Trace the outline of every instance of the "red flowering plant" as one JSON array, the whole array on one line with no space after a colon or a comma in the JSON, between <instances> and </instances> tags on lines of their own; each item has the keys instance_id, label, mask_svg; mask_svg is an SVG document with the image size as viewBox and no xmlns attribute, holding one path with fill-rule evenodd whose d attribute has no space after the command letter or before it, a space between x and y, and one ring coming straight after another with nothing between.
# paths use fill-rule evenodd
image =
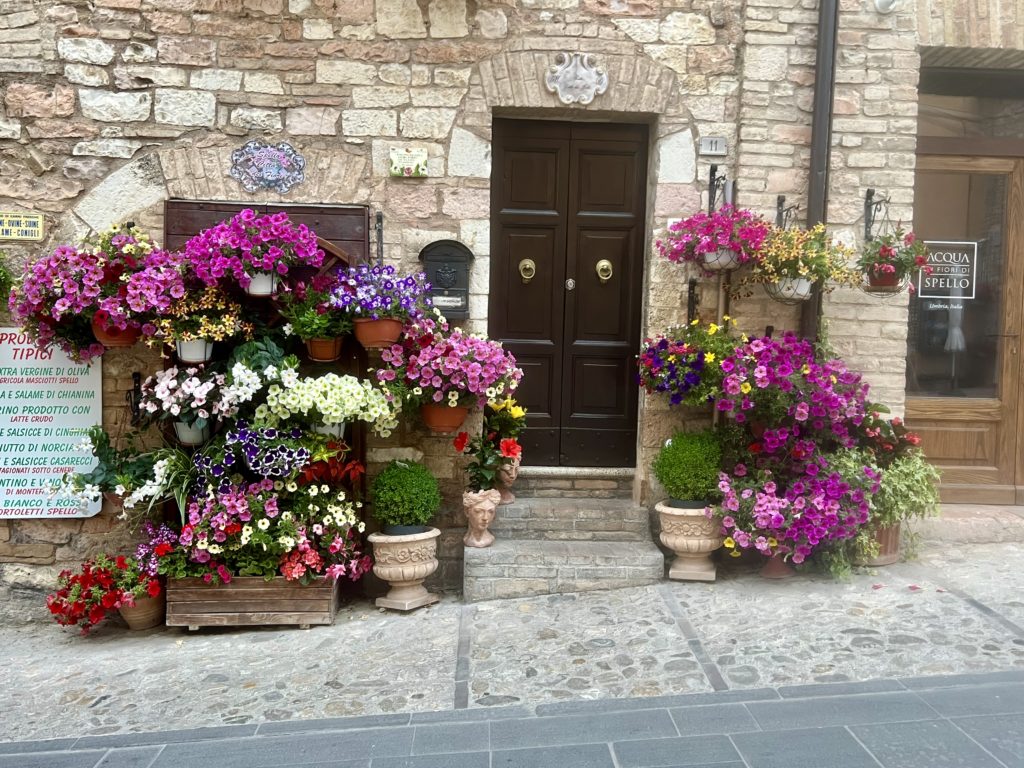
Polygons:
<instances>
[{"instance_id":1,"label":"red flowering plant","mask_svg":"<svg viewBox=\"0 0 1024 768\"><path fill-rule=\"evenodd\" d=\"M917 434L909 430L900 417L885 418L890 410L882 404L868 404L864 421L857 428L858 446L869 454L874 464L883 470L888 468L894 463L920 451L921 439Z\"/></svg>"},{"instance_id":2,"label":"red flowering plant","mask_svg":"<svg viewBox=\"0 0 1024 768\"><path fill-rule=\"evenodd\" d=\"M520 458L523 450L515 438L501 438L495 431L486 431L471 440L468 432L460 432L452 442L457 452L471 457L466 468L469 481L469 489L474 492L494 489L496 482L497 474L500 468Z\"/></svg>"},{"instance_id":3,"label":"red flowering plant","mask_svg":"<svg viewBox=\"0 0 1024 768\"><path fill-rule=\"evenodd\" d=\"M61 626L80 626L83 636L105 618L107 614L120 608L134 606L136 599L145 596L155 597L161 594L162 588L159 579L145 572L136 559L119 555L115 556L102 555L93 560L89 560L83 563L78 573L63 569L58 576L58 589L46 597L47 608Z\"/></svg>"},{"instance_id":4,"label":"red flowering plant","mask_svg":"<svg viewBox=\"0 0 1024 768\"><path fill-rule=\"evenodd\" d=\"M865 244L857 261L857 266L869 279L884 280L888 278L894 284L898 283L918 269L930 275L933 269L927 264L927 248L916 236L913 232L906 232L898 226L895 231L876 236ZM914 290L912 281L909 289Z\"/></svg>"}]
</instances>

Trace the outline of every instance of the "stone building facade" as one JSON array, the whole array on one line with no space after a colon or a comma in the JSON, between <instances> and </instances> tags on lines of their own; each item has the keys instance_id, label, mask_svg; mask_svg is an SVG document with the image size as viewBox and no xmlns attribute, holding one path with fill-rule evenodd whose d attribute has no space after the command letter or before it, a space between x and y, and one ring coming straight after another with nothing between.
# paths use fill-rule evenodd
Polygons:
<instances>
[{"instance_id":1,"label":"stone building facade","mask_svg":"<svg viewBox=\"0 0 1024 768\"><path fill-rule=\"evenodd\" d=\"M778 195L806 211L818 13L814 0L70 0L5 0L0 6L0 209L44 213L47 235L44 243L0 242L12 264L116 221L132 219L159 236L166 198L365 205L383 213L384 260L413 269L421 247L435 240L457 239L474 251L468 329L486 332L491 238L491 130L494 117L647 123L650 130L642 327L645 336L686 318L686 271L655 257L654 242L669 221L707 205L709 165L736 181L737 202L773 218ZM1023 12L997 0L907 0L886 14L874 0L841 0L827 224L851 243L859 238L865 188L885 190L895 219L912 218L921 47L1021 49ZM882 302L853 289L841 289L825 298L825 318L832 347L871 381L876 397L900 413L904 399L907 320L906 298ZM116 525L108 512L86 521L0 521L0 582L30 580L31 566L62 564L109 542ZM227 175L232 151L251 138L290 142L306 159L306 181L285 195L246 192ZM447 502L445 547L456 580L461 471L447 441L412 427L370 449L374 466L399 455L422 458L443 483ZM704 420L705 415L669 413L662 402L642 399L633 498L645 504L656 500L648 469L653 452L685 419ZM589 53L608 76L608 89L588 103L565 104L545 87L545 76L560 53ZM103 357L106 422L115 426L134 370L151 370L156 361L135 349ZM746 332L797 327L799 313L760 294L733 302L732 313ZM388 176L389 149L412 146L428 152L429 178L409 179ZM726 139L726 157L700 156L697 142L709 135ZM700 283L700 307L707 317L718 309L714 282Z\"/></svg>"}]
</instances>

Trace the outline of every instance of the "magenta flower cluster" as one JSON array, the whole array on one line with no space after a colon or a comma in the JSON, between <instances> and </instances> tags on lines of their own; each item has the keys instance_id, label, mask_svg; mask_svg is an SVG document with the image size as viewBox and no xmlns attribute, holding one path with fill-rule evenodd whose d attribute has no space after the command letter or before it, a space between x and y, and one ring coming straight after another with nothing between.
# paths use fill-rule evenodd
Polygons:
<instances>
[{"instance_id":1,"label":"magenta flower cluster","mask_svg":"<svg viewBox=\"0 0 1024 768\"><path fill-rule=\"evenodd\" d=\"M318 245L315 233L303 224L296 225L282 212L260 216L251 209L244 209L232 218L201 232L186 243L184 251L190 261L195 274L205 285L216 285L227 276L233 277L243 288L248 286L254 274L272 272L285 277L293 266L318 267L322 265L325 255Z\"/></svg>"},{"instance_id":2,"label":"magenta flower cluster","mask_svg":"<svg viewBox=\"0 0 1024 768\"><path fill-rule=\"evenodd\" d=\"M427 282L425 273L405 276L399 275L394 267L389 265L370 265L362 264L339 274L339 284L332 294L331 301L333 305L354 317L374 319L387 318L405 320L416 320L431 304L430 293L431 285Z\"/></svg>"},{"instance_id":3,"label":"magenta flower cluster","mask_svg":"<svg viewBox=\"0 0 1024 768\"><path fill-rule=\"evenodd\" d=\"M682 262L702 263L705 255L721 250L733 251L740 264L756 260L771 227L766 221L747 209L740 209L727 204L710 214L700 212L670 225L665 239L657 241L657 247L662 256L673 262Z\"/></svg>"}]
</instances>

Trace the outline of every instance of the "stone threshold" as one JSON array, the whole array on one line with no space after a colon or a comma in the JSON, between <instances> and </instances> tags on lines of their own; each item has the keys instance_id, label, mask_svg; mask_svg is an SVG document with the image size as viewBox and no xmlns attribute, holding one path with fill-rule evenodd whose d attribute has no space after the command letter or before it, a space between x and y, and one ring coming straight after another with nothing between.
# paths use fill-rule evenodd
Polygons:
<instances>
[{"instance_id":1,"label":"stone threshold","mask_svg":"<svg viewBox=\"0 0 1024 768\"><path fill-rule=\"evenodd\" d=\"M628 467L618 468L590 467L538 466L521 466L519 470L519 476L524 478L549 479L595 479L628 480L633 479L637 469Z\"/></svg>"}]
</instances>

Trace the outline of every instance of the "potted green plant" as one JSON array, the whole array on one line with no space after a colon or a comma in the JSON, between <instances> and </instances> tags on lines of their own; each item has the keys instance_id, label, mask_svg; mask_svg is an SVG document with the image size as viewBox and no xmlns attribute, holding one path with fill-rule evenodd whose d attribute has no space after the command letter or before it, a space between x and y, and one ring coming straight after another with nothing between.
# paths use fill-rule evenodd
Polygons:
<instances>
[{"instance_id":1,"label":"potted green plant","mask_svg":"<svg viewBox=\"0 0 1024 768\"><path fill-rule=\"evenodd\" d=\"M439 598L425 589L422 582L438 568L437 543L441 530L426 525L439 509L441 500L437 480L424 465L415 462L393 461L374 479L371 487L372 515L384 528L383 532L370 534L369 538L374 550L374 574L389 584L390 589L387 595L376 600L376 606L406 611L436 602Z\"/></svg>"},{"instance_id":2,"label":"potted green plant","mask_svg":"<svg viewBox=\"0 0 1024 768\"><path fill-rule=\"evenodd\" d=\"M716 499L722 453L720 438L712 429L692 433L678 432L661 448L652 465L655 476L670 496L670 500L656 504L661 529L660 541L675 553L676 557L669 570L669 578L683 580L714 581L717 573L709 555L721 546L723 541L721 516L711 515L710 506Z\"/></svg>"},{"instance_id":3,"label":"potted green plant","mask_svg":"<svg viewBox=\"0 0 1024 768\"><path fill-rule=\"evenodd\" d=\"M902 523L912 519L936 515L938 511L939 495L936 486L940 478L938 470L926 460L921 449L913 449L894 459L890 465L883 470L879 489L872 499L871 523L862 535L869 537L868 542L862 542L861 565L878 566L893 564L899 560Z\"/></svg>"},{"instance_id":4,"label":"potted green plant","mask_svg":"<svg viewBox=\"0 0 1024 768\"><path fill-rule=\"evenodd\" d=\"M65 495L84 508L103 497L120 511L126 497L144 485L152 473L155 460L151 453L140 452L135 445L135 436L131 434L126 437L127 447L123 449L115 448L109 434L99 425L88 428L81 442L81 449L89 451L96 459L96 465L87 473L66 473L55 493Z\"/></svg>"},{"instance_id":5,"label":"potted green plant","mask_svg":"<svg viewBox=\"0 0 1024 768\"><path fill-rule=\"evenodd\" d=\"M316 362L333 362L341 356L343 337L353 329L350 315L332 304L332 296L339 283L336 274L316 275L309 283L299 282L279 293L278 297L280 314L287 322L286 331L294 334L306 344L309 359Z\"/></svg>"}]
</instances>

